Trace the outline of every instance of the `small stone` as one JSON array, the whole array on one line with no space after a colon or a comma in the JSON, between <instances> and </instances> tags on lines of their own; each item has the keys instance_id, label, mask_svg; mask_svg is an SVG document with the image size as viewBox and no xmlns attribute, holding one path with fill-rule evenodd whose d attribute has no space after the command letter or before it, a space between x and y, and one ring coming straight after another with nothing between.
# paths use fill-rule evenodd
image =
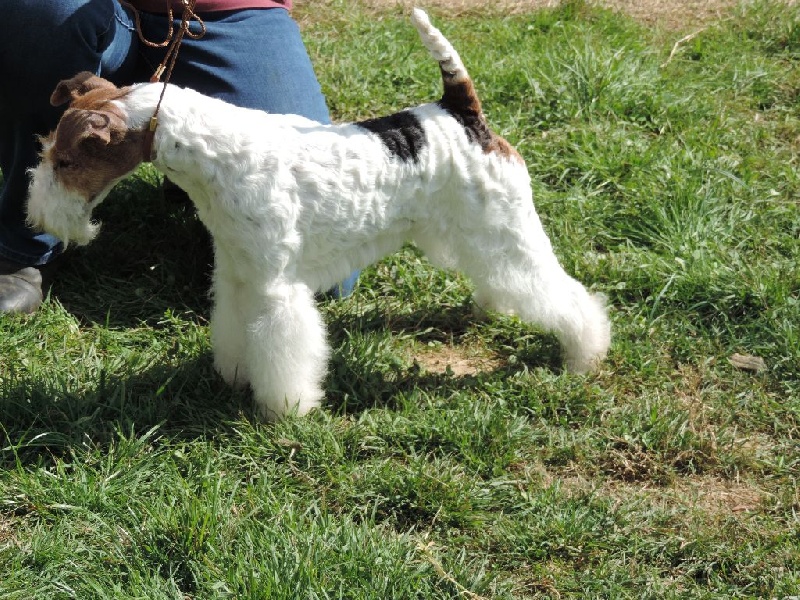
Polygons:
<instances>
[{"instance_id":1,"label":"small stone","mask_svg":"<svg viewBox=\"0 0 800 600\"><path fill-rule=\"evenodd\" d=\"M739 369L750 371L757 373L766 370L766 362L761 358L756 356L733 353L728 360L733 366Z\"/></svg>"}]
</instances>

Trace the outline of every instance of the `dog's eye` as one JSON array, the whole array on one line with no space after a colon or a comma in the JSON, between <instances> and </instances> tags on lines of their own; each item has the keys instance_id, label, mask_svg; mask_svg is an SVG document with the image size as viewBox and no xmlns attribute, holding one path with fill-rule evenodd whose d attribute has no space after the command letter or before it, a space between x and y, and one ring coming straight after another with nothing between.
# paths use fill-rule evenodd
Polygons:
<instances>
[{"instance_id":1,"label":"dog's eye","mask_svg":"<svg viewBox=\"0 0 800 600\"><path fill-rule=\"evenodd\" d=\"M64 169L66 169L71 167L73 163L70 161L66 159L58 159L55 161L54 168L55 170Z\"/></svg>"}]
</instances>

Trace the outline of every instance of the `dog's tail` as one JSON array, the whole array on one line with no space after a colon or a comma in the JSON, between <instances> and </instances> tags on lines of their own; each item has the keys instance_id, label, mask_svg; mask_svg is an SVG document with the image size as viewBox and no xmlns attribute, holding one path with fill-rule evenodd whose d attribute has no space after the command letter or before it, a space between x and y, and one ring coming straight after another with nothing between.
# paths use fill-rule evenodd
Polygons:
<instances>
[{"instance_id":1,"label":"dog's tail","mask_svg":"<svg viewBox=\"0 0 800 600\"><path fill-rule=\"evenodd\" d=\"M432 25L427 15L422 9L414 8L410 19L418 31L423 43L435 60L439 63L442 75L444 87L444 94L440 104L447 110L456 114L471 114L475 116L481 115L481 106L470 77L459 55L452 45L437 28Z\"/></svg>"},{"instance_id":2,"label":"dog's tail","mask_svg":"<svg viewBox=\"0 0 800 600\"><path fill-rule=\"evenodd\" d=\"M506 140L491 131L482 110L481 104L471 79L460 57L452 45L430 21L427 15L423 10L415 8L410 19L418 31L423 43L440 65L444 88L443 96L438 104L451 115L463 126L469 140L479 144L485 152L496 153L513 161L524 164L522 157Z\"/></svg>"}]
</instances>

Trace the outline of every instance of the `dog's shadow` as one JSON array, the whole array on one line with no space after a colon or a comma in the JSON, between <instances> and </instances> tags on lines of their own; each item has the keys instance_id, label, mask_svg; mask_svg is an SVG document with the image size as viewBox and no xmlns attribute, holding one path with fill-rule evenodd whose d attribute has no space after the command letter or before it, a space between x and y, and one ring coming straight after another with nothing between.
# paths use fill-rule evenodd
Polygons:
<instances>
[{"instance_id":1,"label":"dog's shadow","mask_svg":"<svg viewBox=\"0 0 800 600\"><path fill-rule=\"evenodd\" d=\"M71 452L107 446L122 438L135 439L157 432L156 437L165 436L174 441L194 441L200 439L214 439L231 430L238 419L252 414L250 398L246 392L232 389L213 373L210 355L202 355L174 366L162 365L148 367L129 376L109 375L101 372L91 381L80 381L80 391L56 373L48 377L30 377L24 372L10 373L4 384L0 401L0 412L3 416L0 429L0 463L6 466L51 464Z\"/></svg>"},{"instance_id":2,"label":"dog's shadow","mask_svg":"<svg viewBox=\"0 0 800 600\"><path fill-rule=\"evenodd\" d=\"M68 251L50 293L72 314L84 322L104 323L110 328L124 328L159 322L167 312L191 312L200 315L208 314L210 303L208 292L213 261L211 237L196 216L194 207L183 193L162 194L159 181L137 176L117 185L108 201L96 210L96 218L103 223L96 241L84 247Z\"/></svg>"},{"instance_id":3,"label":"dog's shadow","mask_svg":"<svg viewBox=\"0 0 800 600\"><path fill-rule=\"evenodd\" d=\"M7 378L0 396L0 412L3 416L0 431L0 463L10 468L16 465L49 465L85 446L103 448L123 438L133 439L154 434L177 442L216 439L225 435L236 435L235 429L242 419L258 424L259 420L250 391L231 388L215 373L210 352L201 351L196 356L169 364L154 364L129 375L96 373L93 381L80 381L80 393L57 373L46 379L31 377L21 369ZM520 345L509 328L497 354L502 360L490 368L465 375L427 371L411 360L397 356L393 337L415 334L422 342L459 338L467 329L471 313L467 306L450 306L433 315L425 310L391 315L377 308L338 318L331 329L331 340L334 348L325 385L326 399L322 409L336 416L355 416L372 409L396 410L401 404L421 397L445 399L458 392L486 389L499 378L505 378L522 369L543 366L557 370L559 348L548 336L533 335L531 343ZM523 357L512 364L507 359L512 355Z\"/></svg>"},{"instance_id":4,"label":"dog's shadow","mask_svg":"<svg viewBox=\"0 0 800 600\"><path fill-rule=\"evenodd\" d=\"M542 367L558 373L562 368L561 349L553 336L532 332L516 320L475 317L470 301L461 304L417 309L399 313L384 305L374 304L367 309L338 315L329 326L331 344L334 349L326 382L327 409L337 413L358 414L370 408L396 408L398 403L418 395L446 397L454 393L487 389L495 380L507 378L520 371ZM399 353L393 340L398 337L413 340L412 347L446 347L457 355L460 351L469 352L467 339L478 323L487 330L479 334L492 341L492 355L474 362L478 367L455 373L447 364L432 370L415 357L413 351Z\"/></svg>"},{"instance_id":5,"label":"dog's shadow","mask_svg":"<svg viewBox=\"0 0 800 600\"><path fill-rule=\"evenodd\" d=\"M146 179L134 178L119 187L97 216L105 222L99 238L67 260L52 292L67 311L86 323L102 323L115 330L158 324L169 312L180 312L202 323L210 308L208 289L212 260L211 239L187 200L163 198ZM229 388L214 372L210 352L172 366L156 365L124 378L117 375L97 382L80 396L22 376L10 382L0 400L0 414L5 415L1 432L4 462L12 451L15 461L26 455L34 462L47 455L57 456L87 439L100 444L114 439L119 433L140 435L158 426L168 436L191 439L216 435L238 418L258 421L250 393ZM365 308L357 296L340 302L341 309L323 306L333 351L325 384L326 398L324 409L338 415L357 415L370 408L393 408L418 394L446 396L456 392L480 389L521 369L541 367L560 370L560 350L552 337L521 331L519 323L495 327L490 333L495 360L488 367L465 374L424 369L411 357L398 355L393 339L407 336L422 344L459 343L476 322L470 303L429 306L400 311L390 302L371 301Z\"/></svg>"}]
</instances>

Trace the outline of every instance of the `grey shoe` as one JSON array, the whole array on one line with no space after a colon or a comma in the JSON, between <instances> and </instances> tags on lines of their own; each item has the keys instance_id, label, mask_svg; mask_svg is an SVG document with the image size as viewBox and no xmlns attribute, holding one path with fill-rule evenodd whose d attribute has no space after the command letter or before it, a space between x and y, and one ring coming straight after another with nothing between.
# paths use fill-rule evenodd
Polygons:
<instances>
[{"instance_id":1,"label":"grey shoe","mask_svg":"<svg viewBox=\"0 0 800 600\"><path fill-rule=\"evenodd\" d=\"M26 266L0 257L0 313L12 313L29 314L35 312L43 301L50 287L56 267L54 263L41 266Z\"/></svg>"}]
</instances>

